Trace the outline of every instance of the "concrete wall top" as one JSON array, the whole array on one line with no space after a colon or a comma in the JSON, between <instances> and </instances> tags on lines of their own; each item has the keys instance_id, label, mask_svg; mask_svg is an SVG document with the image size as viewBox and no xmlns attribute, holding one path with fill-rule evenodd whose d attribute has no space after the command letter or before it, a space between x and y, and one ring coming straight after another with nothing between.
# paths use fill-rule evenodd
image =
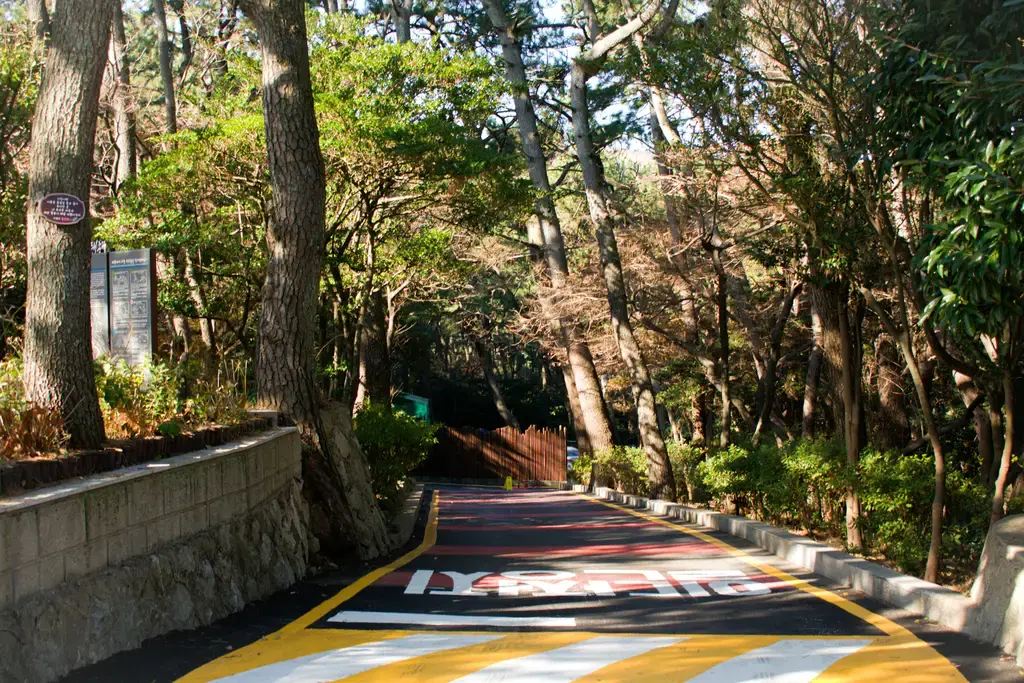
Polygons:
<instances>
[{"instance_id":1,"label":"concrete wall top","mask_svg":"<svg viewBox=\"0 0 1024 683\"><path fill-rule=\"evenodd\" d=\"M72 481L60 485L0 499L0 608L70 580L116 565L255 510L301 475L301 441L295 427L275 429L227 444Z\"/></svg>"}]
</instances>

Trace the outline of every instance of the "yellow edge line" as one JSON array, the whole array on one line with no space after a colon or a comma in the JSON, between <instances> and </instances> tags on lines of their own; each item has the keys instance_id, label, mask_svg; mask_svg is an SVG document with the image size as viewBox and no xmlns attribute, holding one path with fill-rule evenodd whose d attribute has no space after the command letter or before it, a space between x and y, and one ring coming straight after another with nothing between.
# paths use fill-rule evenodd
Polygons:
<instances>
[{"instance_id":1,"label":"yellow edge line","mask_svg":"<svg viewBox=\"0 0 1024 683\"><path fill-rule=\"evenodd\" d=\"M321 603L305 614L281 628L276 634L284 634L299 631L307 628L346 601L350 599L385 575L401 567L417 558L436 543L440 493L435 490L423 539L417 547L389 564L367 573L332 597Z\"/></svg>"},{"instance_id":2,"label":"yellow edge line","mask_svg":"<svg viewBox=\"0 0 1024 683\"><path fill-rule=\"evenodd\" d=\"M572 492L582 497L605 506L631 514L640 518L666 526L714 545L761 571L778 579L797 589L830 603L867 622L890 636L907 636L916 639L912 632L896 623L828 590L811 584L807 581L793 576L771 565L758 560L744 551L720 539L701 531L690 529L654 516L577 492Z\"/></svg>"}]
</instances>

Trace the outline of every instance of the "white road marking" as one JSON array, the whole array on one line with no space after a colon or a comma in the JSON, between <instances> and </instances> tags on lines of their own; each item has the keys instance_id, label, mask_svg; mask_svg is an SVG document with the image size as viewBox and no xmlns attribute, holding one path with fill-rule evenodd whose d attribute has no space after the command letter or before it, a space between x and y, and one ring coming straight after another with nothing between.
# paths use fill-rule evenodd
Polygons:
<instances>
[{"instance_id":1,"label":"white road marking","mask_svg":"<svg viewBox=\"0 0 1024 683\"><path fill-rule=\"evenodd\" d=\"M406 594L420 595L424 594L428 584L434 573L432 570L416 570L409 582L404 592Z\"/></svg>"},{"instance_id":2,"label":"white road marking","mask_svg":"<svg viewBox=\"0 0 1024 683\"><path fill-rule=\"evenodd\" d=\"M486 626L509 627L576 627L575 617L518 617L417 613L382 612L372 611L342 611L329 618L328 622L337 623L379 624L427 626Z\"/></svg>"},{"instance_id":3,"label":"white road marking","mask_svg":"<svg viewBox=\"0 0 1024 683\"><path fill-rule=\"evenodd\" d=\"M568 683L614 663L681 642L685 638L663 637L634 637L600 636L549 651L500 662L458 679L454 683Z\"/></svg>"},{"instance_id":4,"label":"white road marking","mask_svg":"<svg viewBox=\"0 0 1024 683\"><path fill-rule=\"evenodd\" d=\"M439 652L478 644L496 639L501 635L422 634L374 642L305 656L268 665L219 679L214 683L319 683L341 679L382 666Z\"/></svg>"},{"instance_id":5,"label":"white road marking","mask_svg":"<svg viewBox=\"0 0 1024 683\"><path fill-rule=\"evenodd\" d=\"M870 644L871 640L850 639L838 640L793 640L779 640L771 645L753 650L719 664L693 678L689 679L688 683L809 683L837 661L858 651Z\"/></svg>"}]
</instances>

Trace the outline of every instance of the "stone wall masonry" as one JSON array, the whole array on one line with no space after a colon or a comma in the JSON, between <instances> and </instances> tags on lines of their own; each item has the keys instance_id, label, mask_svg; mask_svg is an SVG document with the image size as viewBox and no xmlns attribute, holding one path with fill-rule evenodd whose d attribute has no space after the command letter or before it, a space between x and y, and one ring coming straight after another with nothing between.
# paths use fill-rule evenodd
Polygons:
<instances>
[{"instance_id":1,"label":"stone wall masonry","mask_svg":"<svg viewBox=\"0 0 1024 683\"><path fill-rule=\"evenodd\" d=\"M74 669L137 646L145 638L210 623L293 583L306 573L308 553L308 513L301 494L301 441L295 428L281 428L213 448L99 475L19 496L0 499L0 653L0 681L50 682Z\"/></svg>"}]
</instances>

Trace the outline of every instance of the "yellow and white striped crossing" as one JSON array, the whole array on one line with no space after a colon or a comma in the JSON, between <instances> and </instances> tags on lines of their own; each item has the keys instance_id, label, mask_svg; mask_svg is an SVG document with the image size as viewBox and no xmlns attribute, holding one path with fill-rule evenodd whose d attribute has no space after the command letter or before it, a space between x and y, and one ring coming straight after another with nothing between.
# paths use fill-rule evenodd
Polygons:
<instances>
[{"instance_id":1,"label":"yellow and white striped crossing","mask_svg":"<svg viewBox=\"0 0 1024 683\"><path fill-rule=\"evenodd\" d=\"M621 683L637 681L708 683L795 683L893 680L902 683L951 683L965 681L952 665L923 642L900 642L899 638L724 636L689 636L605 635L577 633L433 633L319 630L307 633L307 638L274 636L217 660L184 677L179 683L324 683L331 681L370 683L405 680L420 683ZM330 642L334 647L317 650Z\"/></svg>"},{"instance_id":2,"label":"yellow and white striped crossing","mask_svg":"<svg viewBox=\"0 0 1024 683\"><path fill-rule=\"evenodd\" d=\"M686 633L686 623L679 623L679 633L637 634L582 632L545 623L546 630L509 633L472 631L476 628L517 628L548 616L530 609L508 610L500 616L469 612L461 615L434 615L342 609L342 605L388 574L416 559L437 541L438 500L436 495L421 546L397 560L368 574L279 631L209 663L179 679L179 683L325 683L335 681L350 683L595 683L658 682L685 683L963 683L967 681L948 660L906 628L839 595L791 575L763 560L703 532L681 527L641 512L617 507L620 511L665 525L717 546L721 551L802 592L831 604L873 626L877 635L816 636L746 635ZM511 620L508 624L488 621L495 618ZM429 631L430 626L450 630Z\"/></svg>"}]
</instances>

